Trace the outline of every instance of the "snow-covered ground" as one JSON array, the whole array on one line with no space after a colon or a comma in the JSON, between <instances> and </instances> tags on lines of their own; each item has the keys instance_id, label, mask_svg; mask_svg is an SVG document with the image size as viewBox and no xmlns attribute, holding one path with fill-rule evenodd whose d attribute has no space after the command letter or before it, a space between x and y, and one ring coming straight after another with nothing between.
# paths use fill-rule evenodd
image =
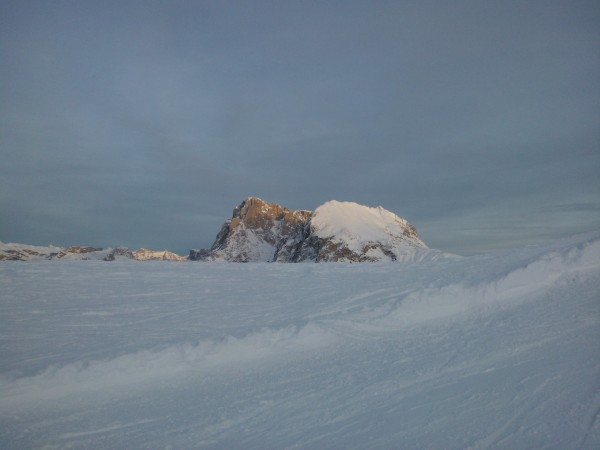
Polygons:
<instances>
[{"instance_id":1,"label":"snow-covered ground","mask_svg":"<svg viewBox=\"0 0 600 450\"><path fill-rule=\"evenodd\" d=\"M561 241L551 245L473 257L414 263L343 264L260 264L70 261L0 262L0 449L58 448L95 449L135 448L170 449L206 448L247 449L300 448L356 449L375 448L570 448L600 449L600 233Z\"/></svg>"}]
</instances>

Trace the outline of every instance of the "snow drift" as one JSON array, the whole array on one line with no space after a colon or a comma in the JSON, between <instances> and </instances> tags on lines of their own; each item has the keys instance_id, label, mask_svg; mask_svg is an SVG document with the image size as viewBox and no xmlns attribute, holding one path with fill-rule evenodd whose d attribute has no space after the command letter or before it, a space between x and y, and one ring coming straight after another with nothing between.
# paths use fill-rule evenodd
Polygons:
<instances>
[{"instance_id":1,"label":"snow drift","mask_svg":"<svg viewBox=\"0 0 600 450\"><path fill-rule=\"evenodd\" d=\"M0 448L451 448L598 448L600 444L600 233L595 233L542 246L465 258L410 263L357 265L181 264L118 262L41 261L30 264L0 263L1 306L0 323Z\"/></svg>"}]
</instances>

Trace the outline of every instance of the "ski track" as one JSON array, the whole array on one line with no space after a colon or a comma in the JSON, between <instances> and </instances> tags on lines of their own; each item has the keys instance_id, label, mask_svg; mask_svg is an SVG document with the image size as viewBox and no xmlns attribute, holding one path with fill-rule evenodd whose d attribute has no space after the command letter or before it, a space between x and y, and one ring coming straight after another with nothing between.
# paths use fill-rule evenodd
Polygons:
<instances>
[{"instance_id":1,"label":"ski track","mask_svg":"<svg viewBox=\"0 0 600 450\"><path fill-rule=\"evenodd\" d=\"M411 264L240 264L66 261L8 262L0 263L0 448L456 448L600 448L600 233L570 238L550 245L484 255Z\"/></svg>"}]
</instances>

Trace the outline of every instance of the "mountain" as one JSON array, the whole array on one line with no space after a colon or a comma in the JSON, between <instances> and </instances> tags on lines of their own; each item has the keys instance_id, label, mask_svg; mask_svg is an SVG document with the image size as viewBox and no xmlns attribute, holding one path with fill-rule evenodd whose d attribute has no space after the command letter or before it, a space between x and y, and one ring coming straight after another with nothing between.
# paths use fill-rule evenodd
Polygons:
<instances>
[{"instance_id":1,"label":"mountain","mask_svg":"<svg viewBox=\"0 0 600 450\"><path fill-rule=\"evenodd\" d=\"M293 211L274 203L270 203L255 197L249 197L234 209L232 218L225 222L210 249L194 250L190 251L190 260L244 262L297 262L304 261L327 262L364 262L410 260L440 257L442 253L428 248L420 239L414 226L391 212L381 207L374 208L351 202L330 201L318 207L314 212L302 210Z\"/></svg>"},{"instance_id":2,"label":"mountain","mask_svg":"<svg viewBox=\"0 0 600 450\"><path fill-rule=\"evenodd\" d=\"M151 260L159 260L182 261L188 258L180 256L165 250L161 251L155 251L143 249L135 250L131 250L123 247L111 248L101 248L81 246L63 247L50 246L46 247L11 243L4 243L0 242L0 261L5 260L13 260L24 261L45 259L50 260L58 259L69 260L100 260L109 261L127 259L146 261Z\"/></svg>"}]
</instances>

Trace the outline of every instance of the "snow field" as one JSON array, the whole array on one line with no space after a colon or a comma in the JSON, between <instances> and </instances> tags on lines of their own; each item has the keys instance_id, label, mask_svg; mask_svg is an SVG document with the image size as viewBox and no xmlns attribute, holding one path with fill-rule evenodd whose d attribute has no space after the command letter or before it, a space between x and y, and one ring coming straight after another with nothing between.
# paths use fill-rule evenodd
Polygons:
<instances>
[{"instance_id":1,"label":"snow field","mask_svg":"<svg viewBox=\"0 0 600 450\"><path fill-rule=\"evenodd\" d=\"M7 262L0 264L0 448L580 448L600 448L600 234L577 237L546 246L473 257L408 264L254 264L71 261Z\"/></svg>"}]
</instances>

